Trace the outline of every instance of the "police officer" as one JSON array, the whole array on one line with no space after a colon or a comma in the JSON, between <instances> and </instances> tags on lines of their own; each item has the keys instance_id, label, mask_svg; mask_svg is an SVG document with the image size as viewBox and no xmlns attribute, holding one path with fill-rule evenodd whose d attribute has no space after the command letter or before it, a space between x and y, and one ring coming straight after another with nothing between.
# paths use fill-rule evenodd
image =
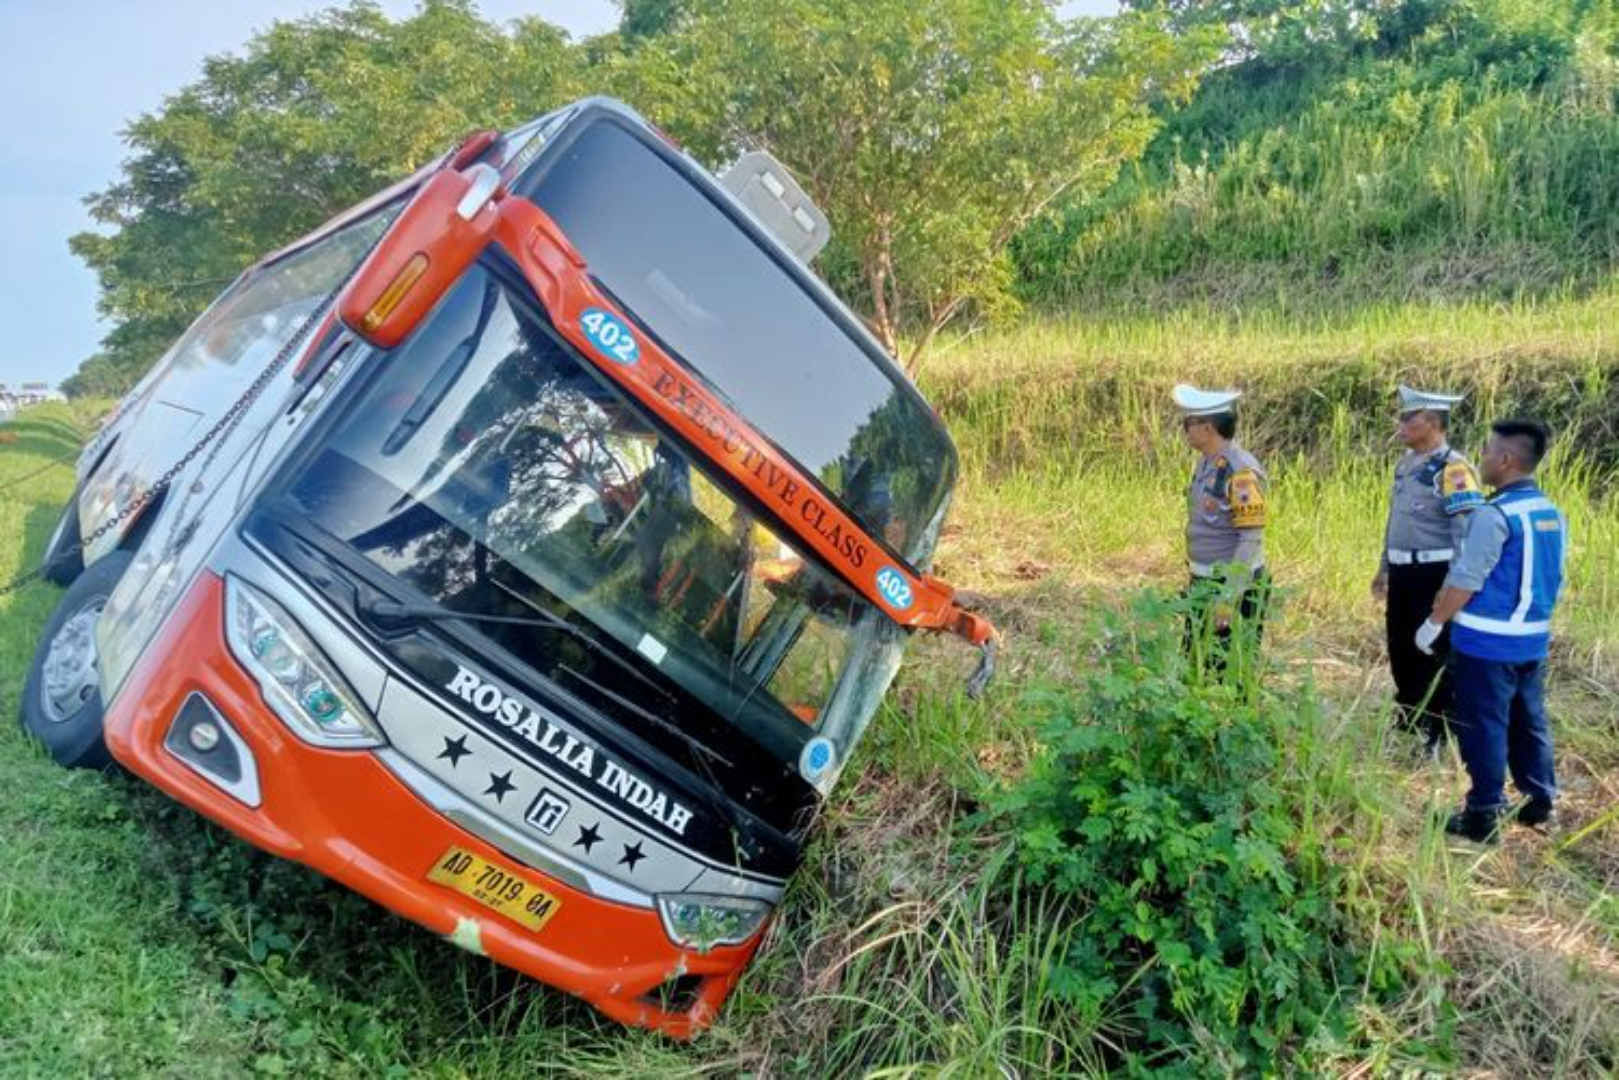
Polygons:
<instances>
[{"instance_id":1,"label":"police officer","mask_svg":"<svg viewBox=\"0 0 1619 1080\"><path fill-rule=\"evenodd\" d=\"M1472 514L1465 539L1429 616L1414 636L1417 647L1432 651L1447 624L1452 623L1450 673L1455 689L1451 724L1472 783L1464 807L1448 819L1446 832L1478 842L1493 843L1508 805L1503 785L1507 771L1527 801L1516 811L1516 821L1534 827L1551 822L1556 794L1552 741L1543 701L1544 662L1548 651L1550 622L1562 584L1567 537L1567 519L1538 487L1534 475L1550 439L1545 426L1529 419L1496 422L1481 461L1483 479L1495 489L1487 503Z\"/></svg>"},{"instance_id":2,"label":"police officer","mask_svg":"<svg viewBox=\"0 0 1619 1080\"><path fill-rule=\"evenodd\" d=\"M1381 563L1372 586L1373 595L1385 601L1387 649L1394 682L1399 725L1424 735L1427 753L1433 754L1443 740L1452 689L1444 673L1448 641L1441 636L1430 655L1416 648L1414 634L1432 608L1466 529L1467 515L1484 502L1479 480L1472 466L1447 443L1449 414L1463 396L1419 391L1403 384L1398 390L1400 404L1398 438L1408 449L1396 466Z\"/></svg>"},{"instance_id":3,"label":"police officer","mask_svg":"<svg viewBox=\"0 0 1619 1080\"><path fill-rule=\"evenodd\" d=\"M1189 594L1197 601L1188 635L1195 655L1202 645L1213 644L1212 658L1217 666L1222 663L1230 638L1233 616L1238 611L1259 637L1269 583L1264 550L1266 475L1258 460L1235 441L1237 421L1235 405L1241 391L1206 391L1182 384L1174 387L1172 398L1181 412L1185 442L1200 454L1188 491L1187 553L1192 582Z\"/></svg>"}]
</instances>

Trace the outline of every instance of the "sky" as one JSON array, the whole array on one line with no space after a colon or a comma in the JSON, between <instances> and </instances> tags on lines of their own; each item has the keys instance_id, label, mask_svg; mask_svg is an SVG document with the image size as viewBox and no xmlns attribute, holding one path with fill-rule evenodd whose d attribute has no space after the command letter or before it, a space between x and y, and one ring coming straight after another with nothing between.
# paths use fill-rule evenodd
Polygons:
<instances>
[{"instance_id":1,"label":"sky","mask_svg":"<svg viewBox=\"0 0 1619 1080\"><path fill-rule=\"evenodd\" d=\"M158 109L166 96L198 78L205 57L239 50L254 32L279 19L298 18L332 5L317 0L0 0L0 293L0 322L6 342L0 348L0 383L61 382L92 352L109 327L97 318L95 276L67 250L68 237L92 226L81 199L113 182L127 152L119 133L136 115ZM485 17L501 21L532 13L558 24L577 38L612 29L619 9L608 0L476 0ZM1114 13L1118 0L1069 0L1059 8L1064 16ZM389 15L402 18L416 8L415 0L379 0Z\"/></svg>"}]
</instances>

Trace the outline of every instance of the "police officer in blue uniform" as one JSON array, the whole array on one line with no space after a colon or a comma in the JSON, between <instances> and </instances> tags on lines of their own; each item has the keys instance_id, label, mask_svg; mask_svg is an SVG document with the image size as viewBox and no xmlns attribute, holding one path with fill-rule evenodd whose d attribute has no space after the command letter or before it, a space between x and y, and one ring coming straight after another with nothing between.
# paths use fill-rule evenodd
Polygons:
<instances>
[{"instance_id":1,"label":"police officer in blue uniform","mask_svg":"<svg viewBox=\"0 0 1619 1080\"><path fill-rule=\"evenodd\" d=\"M1480 463L1484 479L1495 491L1485 505L1472 514L1464 543L1429 616L1414 637L1418 648L1431 651L1447 624L1452 624L1450 673L1455 689L1451 724L1472 783L1464 807L1448 819L1446 832L1477 842L1493 843L1508 806L1504 785L1507 772L1526 799L1514 816L1519 823L1538 827L1552 821L1556 794L1552 740L1543 700L1544 664L1548 649L1550 623L1563 580L1568 529L1566 518L1538 486L1534 475L1550 441L1546 427L1531 419L1497 421Z\"/></svg>"},{"instance_id":2,"label":"police officer in blue uniform","mask_svg":"<svg viewBox=\"0 0 1619 1080\"><path fill-rule=\"evenodd\" d=\"M1463 396L1423 391L1402 384L1399 388L1398 438L1408 449L1396 466L1380 567L1371 587L1374 596L1385 601L1386 639L1400 727L1422 734L1428 755L1435 754L1442 743L1451 694L1445 668L1449 634L1442 635L1430 654L1416 648L1414 634L1430 612L1464 534L1468 515L1484 502L1480 481L1471 464L1448 444L1448 418Z\"/></svg>"}]
</instances>

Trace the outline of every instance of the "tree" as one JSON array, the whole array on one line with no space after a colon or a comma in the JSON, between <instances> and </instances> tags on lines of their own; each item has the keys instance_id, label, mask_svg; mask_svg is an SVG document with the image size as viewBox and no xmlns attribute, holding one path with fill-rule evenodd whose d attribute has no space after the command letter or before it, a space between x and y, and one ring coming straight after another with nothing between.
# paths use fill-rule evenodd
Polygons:
<instances>
[{"instance_id":1,"label":"tree","mask_svg":"<svg viewBox=\"0 0 1619 1080\"><path fill-rule=\"evenodd\" d=\"M1218 25L1229 33L1227 62L1258 61L1268 67L1297 71L1328 59L1341 60L1355 48L1375 41L1385 30L1385 22L1393 26L1426 21L1429 8L1448 4L1450 0L1122 0L1123 8L1139 11L1167 11L1173 28L1181 32Z\"/></svg>"},{"instance_id":2,"label":"tree","mask_svg":"<svg viewBox=\"0 0 1619 1080\"><path fill-rule=\"evenodd\" d=\"M251 40L242 54L208 59L201 78L167 99L161 110L138 117L124 133L132 152L117 183L87 199L93 219L111 231L80 233L69 245L100 276L100 311L115 323L101 350L68 384L70 391L108 393L126 389L240 269L431 159L473 129L514 125L578 94L581 60L563 32L539 19L521 19L504 30L480 18L468 0L426 0L413 17L392 22L373 3L360 1L299 21L278 23Z\"/></svg>"},{"instance_id":3,"label":"tree","mask_svg":"<svg viewBox=\"0 0 1619 1080\"><path fill-rule=\"evenodd\" d=\"M1172 36L1159 16L1137 12L1108 20L1059 21L1041 0L708 0L692 6L677 24L614 61L620 91L712 165L753 146L769 149L791 169L834 223L834 245L822 265L866 313L875 335L898 356L902 335L910 335L904 362L914 373L938 331L966 309L994 314L1011 306L1009 241L1056 200L1095 196L1111 183L1121 165L1138 157L1160 123L1154 105L1187 96L1220 47L1221 30L1203 27Z\"/></svg>"},{"instance_id":4,"label":"tree","mask_svg":"<svg viewBox=\"0 0 1619 1080\"><path fill-rule=\"evenodd\" d=\"M689 4L689 0L621 0L621 16L619 32L624 42L635 42L643 38L660 34L672 28L684 14Z\"/></svg>"}]
</instances>

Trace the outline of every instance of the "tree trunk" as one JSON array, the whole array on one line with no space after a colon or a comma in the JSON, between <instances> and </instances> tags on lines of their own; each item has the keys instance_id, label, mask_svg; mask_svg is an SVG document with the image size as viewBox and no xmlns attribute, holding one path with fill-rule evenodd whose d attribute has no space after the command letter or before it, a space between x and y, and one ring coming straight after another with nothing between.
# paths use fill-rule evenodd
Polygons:
<instances>
[{"instance_id":1,"label":"tree trunk","mask_svg":"<svg viewBox=\"0 0 1619 1080\"><path fill-rule=\"evenodd\" d=\"M893 274L891 239L886 221L878 223L876 235L863 256L864 271L871 294L872 312L870 327L886 351L895 358L899 358L898 343L899 307Z\"/></svg>"},{"instance_id":2,"label":"tree trunk","mask_svg":"<svg viewBox=\"0 0 1619 1080\"><path fill-rule=\"evenodd\" d=\"M932 310L929 324L913 345L908 356L904 360L904 370L914 381L918 376L927 352L939 332L953 317L965 301L965 296L956 296Z\"/></svg>"},{"instance_id":3,"label":"tree trunk","mask_svg":"<svg viewBox=\"0 0 1619 1080\"><path fill-rule=\"evenodd\" d=\"M887 303L887 291L882 280L881 272L877 265L868 260L866 267L866 275L871 292L872 314L868 320L868 325L874 335L889 354L897 357L897 329Z\"/></svg>"}]
</instances>

